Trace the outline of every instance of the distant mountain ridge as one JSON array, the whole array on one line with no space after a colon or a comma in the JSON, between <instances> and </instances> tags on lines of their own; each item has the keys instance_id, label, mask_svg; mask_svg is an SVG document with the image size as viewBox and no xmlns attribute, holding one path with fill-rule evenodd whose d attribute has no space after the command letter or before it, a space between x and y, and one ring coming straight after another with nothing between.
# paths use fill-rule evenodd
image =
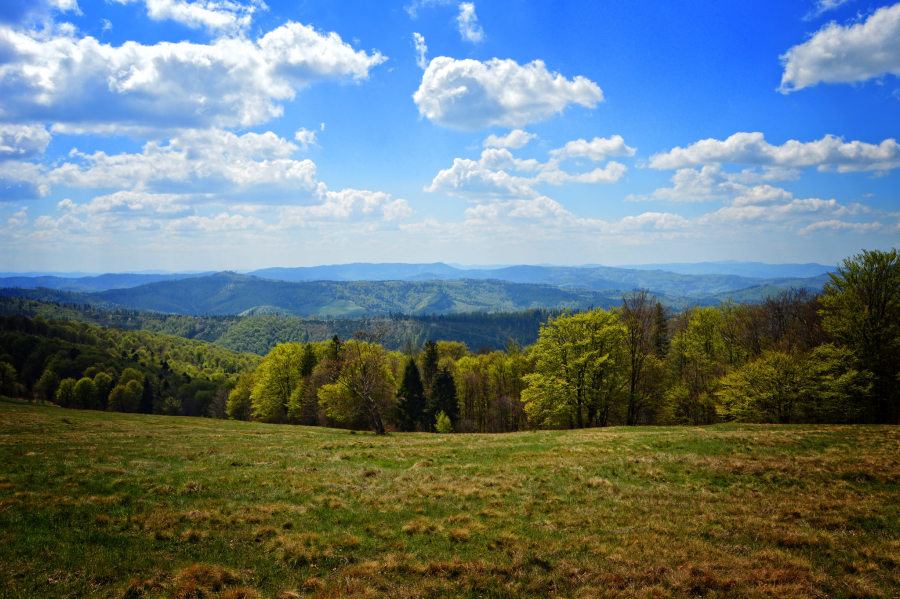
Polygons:
<instances>
[{"instance_id":1,"label":"distant mountain ridge","mask_svg":"<svg viewBox=\"0 0 900 599\"><path fill-rule=\"evenodd\" d=\"M495 269L460 269L441 263L419 264L356 264L330 266L264 269L248 274L225 272L210 274L110 274L69 279L57 277L16 277L0 279L3 294L46 301L91 305L106 308L126 308L193 315L268 314L325 317L353 317L402 313L412 315L475 312L511 312L536 308L571 310L620 305L623 292L645 288L667 305L679 308L693 304L710 305L729 299L737 301L760 301L782 290L799 287L818 292L828 280L827 273L807 278L752 278L729 274L682 274L657 270L643 270L608 267L512 266Z\"/></svg>"}]
</instances>

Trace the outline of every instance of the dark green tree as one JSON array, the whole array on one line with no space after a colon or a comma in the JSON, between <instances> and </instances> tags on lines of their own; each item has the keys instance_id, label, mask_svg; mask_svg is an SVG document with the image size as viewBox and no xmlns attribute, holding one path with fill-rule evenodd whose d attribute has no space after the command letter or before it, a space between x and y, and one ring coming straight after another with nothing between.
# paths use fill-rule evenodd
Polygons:
<instances>
[{"instance_id":1,"label":"dark green tree","mask_svg":"<svg viewBox=\"0 0 900 599\"><path fill-rule=\"evenodd\" d=\"M428 340L425 345L422 357L422 377L425 388L430 390L438 370L439 357L438 346L433 340Z\"/></svg>"},{"instance_id":2,"label":"dark green tree","mask_svg":"<svg viewBox=\"0 0 900 599\"><path fill-rule=\"evenodd\" d=\"M429 421L432 426L436 419L438 414L442 412L448 417L454 426L459 418L459 411L456 393L456 388L453 376L448 369L442 368L435 374L431 389L429 396L428 409Z\"/></svg>"},{"instance_id":3,"label":"dark green tree","mask_svg":"<svg viewBox=\"0 0 900 599\"><path fill-rule=\"evenodd\" d=\"M426 403L424 388L418 367L414 359L410 357L407 362L401 383L397 393L399 416L399 424L402 431L413 431L422 427Z\"/></svg>"}]
</instances>

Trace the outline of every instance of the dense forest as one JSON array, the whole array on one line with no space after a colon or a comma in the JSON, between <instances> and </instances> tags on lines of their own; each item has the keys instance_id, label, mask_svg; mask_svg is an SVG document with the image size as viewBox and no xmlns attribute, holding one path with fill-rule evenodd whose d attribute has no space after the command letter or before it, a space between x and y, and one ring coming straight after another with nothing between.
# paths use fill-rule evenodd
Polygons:
<instances>
[{"instance_id":1,"label":"dense forest","mask_svg":"<svg viewBox=\"0 0 900 599\"><path fill-rule=\"evenodd\" d=\"M240 419L387 430L419 430L500 432L524 429L649 424L703 424L721 421L770 422L898 422L900 393L900 254L892 252L865 251L845 261L820 295L804 290L786 290L760 303L728 303L673 312L645 291L625 293L620 307L561 314L532 313L543 321L536 341L527 347L512 340L502 351L486 346L474 352L465 343L447 340L405 343L402 351L386 349L383 340L391 331L376 320L354 321L359 330L323 341L286 337L261 359L173 336L16 316L2 317L1 392L29 396L75 407L227 416ZM189 320L160 316L157 322L171 328L197 326L242 335L228 318ZM106 318L153 318L120 311ZM483 315L484 322L503 317Z\"/></svg>"},{"instance_id":2,"label":"dense forest","mask_svg":"<svg viewBox=\"0 0 900 599\"><path fill-rule=\"evenodd\" d=\"M521 345L531 345L536 341L541 324L551 317L561 314L560 310L534 309L509 313L479 312L412 316L397 314L382 317L360 318L304 318L274 315L232 316L196 316L124 309L106 309L86 304L63 304L0 294L0 315L40 316L46 319L78 322L130 330L144 330L214 343L227 349L264 355L279 343L288 342L302 343L330 340L335 334L344 339L352 337L357 330L380 330L380 342L386 349L410 351L414 348L421 348L427 339L459 341L474 349L502 349L512 340Z\"/></svg>"}]
</instances>

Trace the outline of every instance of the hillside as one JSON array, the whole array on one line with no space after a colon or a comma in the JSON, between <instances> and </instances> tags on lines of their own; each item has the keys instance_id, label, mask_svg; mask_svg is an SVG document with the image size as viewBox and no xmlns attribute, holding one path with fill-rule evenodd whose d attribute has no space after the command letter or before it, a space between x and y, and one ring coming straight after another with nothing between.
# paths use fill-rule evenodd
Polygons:
<instances>
[{"instance_id":1,"label":"hillside","mask_svg":"<svg viewBox=\"0 0 900 599\"><path fill-rule=\"evenodd\" d=\"M896 547L900 524L896 427L879 426L735 426L605 429L484 435L397 433L383 437L343 431L205 419L76 411L0 399L0 437L16 441L0 444L0 527L5 538L0 560L0 595L12 597L298 597L558 596L893 597L900 584Z\"/></svg>"},{"instance_id":2,"label":"hillside","mask_svg":"<svg viewBox=\"0 0 900 599\"><path fill-rule=\"evenodd\" d=\"M55 290L3 290L2 294L41 300L194 315L223 315L250 312L264 307L269 312L274 310L298 316L345 317L399 313L415 315L469 312L512 312L537 308L578 310L621 303L621 293L558 288L548 285L519 284L496 280L408 281L357 281L349 282L321 281L292 283L225 272L207 276L153 283L130 288L91 293L74 293Z\"/></svg>"},{"instance_id":3,"label":"hillside","mask_svg":"<svg viewBox=\"0 0 900 599\"><path fill-rule=\"evenodd\" d=\"M44 302L26 298L0 295L0 315L40 316L49 319L83 322L101 326L132 330L140 329L214 343L228 349L265 355L278 343L289 342L326 341L337 335L342 339L349 339L359 330L381 332L380 343L389 350L402 350L409 346L419 348L429 339L463 342L473 351L480 348L503 349L512 341L523 347L536 342L540 325L557 312L537 309L510 313L462 313L456 314L359 318L325 318L305 319L297 317L261 314L246 316L194 316L122 309L106 310L87 305Z\"/></svg>"}]
</instances>

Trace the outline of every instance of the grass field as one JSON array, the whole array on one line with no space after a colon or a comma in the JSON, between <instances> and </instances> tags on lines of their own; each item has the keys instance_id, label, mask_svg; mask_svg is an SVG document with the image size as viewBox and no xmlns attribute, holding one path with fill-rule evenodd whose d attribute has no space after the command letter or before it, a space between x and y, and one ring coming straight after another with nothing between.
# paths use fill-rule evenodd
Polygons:
<instances>
[{"instance_id":1,"label":"grass field","mask_svg":"<svg viewBox=\"0 0 900 599\"><path fill-rule=\"evenodd\" d=\"M622 428L487 435L394 434L380 438L368 433L187 418L76 411L0 399L0 597L167 597L188 598L440 596L501 597L538 596L609 597L897 597L900 592L900 428L884 426L718 426L699 428Z\"/></svg>"}]
</instances>

